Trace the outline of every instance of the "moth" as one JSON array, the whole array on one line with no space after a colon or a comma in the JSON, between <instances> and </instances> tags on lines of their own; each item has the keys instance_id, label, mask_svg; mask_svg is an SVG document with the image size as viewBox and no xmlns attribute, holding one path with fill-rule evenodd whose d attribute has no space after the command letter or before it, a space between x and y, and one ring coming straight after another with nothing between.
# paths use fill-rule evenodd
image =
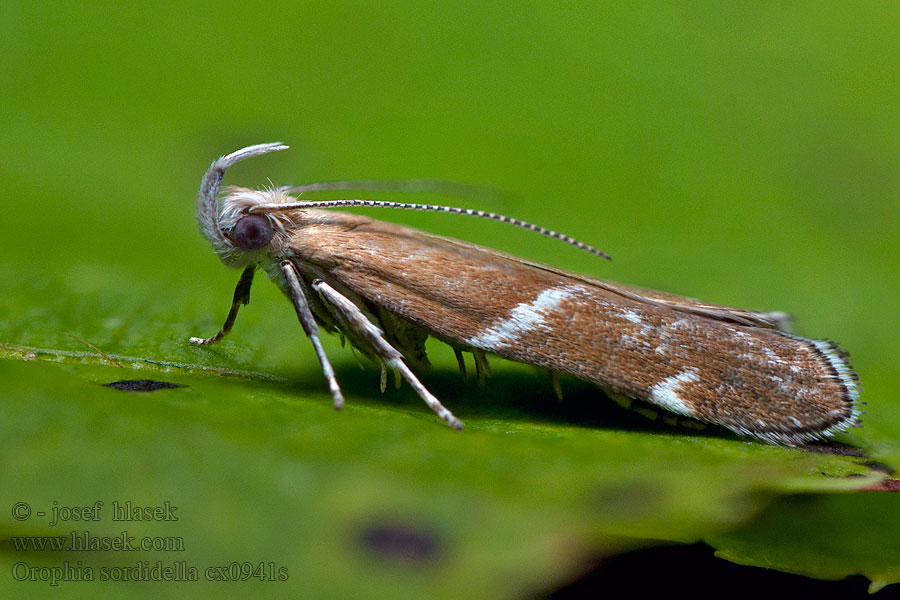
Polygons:
<instances>
[{"instance_id":1,"label":"moth","mask_svg":"<svg viewBox=\"0 0 900 600\"><path fill-rule=\"evenodd\" d=\"M290 299L302 327L314 348L337 410L345 400L319 338L320 330L341 335L363 354L380 364L383 390L388 368L408 382L428 406L451 427L461 429L462 423L417 378L412 368L427 363L425 340L431 336L452 346L464 372L463 352L473 353L480 377L487 370L486 353L589 381L617 395L641 400L675 413L767 442L794 445L825 438L858 424L860 386L846 354L832 342L800 338L787 332L787 315L726 307L577 274L466 242L330 208L356 206L381 206L460 213L498 220L537 231L603 256L602 252L564 235L511 218L475 210L431 205L361 200L298 201L292 194L320 187L308 186L255 189L228 187L220 201L220 188L226 170L239 161L288 148L279 142L245 147L214 161L202 179L196 203L196 222L224 264L243 269L224 326L211 338L190 338L192 344L207 345L221 340L233 326L239 307L248 304L254 271L260 267Z\"/></svg>"}]
</instances>

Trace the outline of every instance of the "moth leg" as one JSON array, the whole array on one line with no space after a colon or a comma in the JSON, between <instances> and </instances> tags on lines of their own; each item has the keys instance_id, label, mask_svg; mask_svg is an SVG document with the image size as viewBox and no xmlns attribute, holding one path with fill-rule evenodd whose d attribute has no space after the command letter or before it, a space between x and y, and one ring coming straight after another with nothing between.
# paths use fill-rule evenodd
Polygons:
<instances>
[{"instance_id":1,"label":"moth leg","mask_svg":"<svg viewBox=\"0 0 900 600\"><path fill-rule=\"evenodd\" d=\"M465 360L461 350L453 348L461 375L464 381L467 380L467 376Z\"/></svg>"},{"instance_id":2,"label":"moth leg","mask_svg":"<svg viewBox=\"0 0 900 600\"><path fill-rule=\"evenodd\" d=\"M405 378L425 402L438 416L452 427L459 430L463 428L462 422L443 406L439 400L426 389L404 362L402 354L387 342L381 330L369 320L357 306L324 281L316 279L311 285L336 311L343 319L347 326L351 328L372 347L381 360Z\"/></svg>"},{"instance_id":3,"label":"moth leg","mask_svg":"<svg viewBox=\"0 0 900 600\"><path fill-rule=\"evenodd\" d=\"M487 377L491 377L493 375L487 357L486 353L481 349L476 348L473 352L473 356L476 356L478 361L482 364L484 372Z\"/></svg>"},{"instance_id":4,"label":"moth leg","mask_svg":"<svg viewBox=\"0 0 900 600\"><path fill-rule=\"evenodd\" d=\"M479 387L484 388L485 382L485 376L490 377L492 374L485 352L482 350L477 348L472 350L472 352L476 368L476 374L478 381Z\"/></svg>"},{"instance_id":5,"label":"moth leg","mask_svg":"<svg viewBox=\"0 0 900 600\"><path fill-rule=\"evenodd\" d=\"M553 389L558 400L561 401L563 400L563 393L560 381L558 372L550 370L549 375Z\"/></svg>"},{"instance_id":6,"label":"moth leg","mask_svg":"<svg viewBox=\"0 0 900 600\"><path fill-rule=\"evenodd\" d=\"M319 330L302 289L296 269L290 261L284 261L280 264L298 318L307 336L311 340L322 368L323 373L328 383L336 411L344 405L344 399L336 379L334 371L321 344L318 334Z\"/></svg>"},{"instance_id":7,"label":"moth leg","mask_svg":"<svg viewBox=\"0 0 900 600\"><path fill-rule=\"evenodd\" d=\"M255 265L246 267L241 276L235 289L231 308L221 329L218 333L209 338L190 337L189 343L196 345L209 345L218 342L228 334L232 328L241 305L248 305L250 300L250 290L255 269Z\"/></svg>"}]
</instances>

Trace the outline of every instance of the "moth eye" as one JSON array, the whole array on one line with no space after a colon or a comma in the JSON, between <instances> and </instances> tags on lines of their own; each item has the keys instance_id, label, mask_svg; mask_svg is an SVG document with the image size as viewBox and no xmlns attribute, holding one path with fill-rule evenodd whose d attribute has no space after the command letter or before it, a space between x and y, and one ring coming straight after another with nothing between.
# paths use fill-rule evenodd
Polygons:
<instances>
[{"instance_id":1,"label":"moth eye","mask_svg":"<svg viewBox=\"0 0 900 600\"><path fill-rule=\"evenodd\" d=\"M267 245L272 238L274 234L272 227L267 218L259 215L248 215L239 219L233 228L230 235L232 241L239 247L245 250L254 250Z\"/></svg>"}]
</instances>

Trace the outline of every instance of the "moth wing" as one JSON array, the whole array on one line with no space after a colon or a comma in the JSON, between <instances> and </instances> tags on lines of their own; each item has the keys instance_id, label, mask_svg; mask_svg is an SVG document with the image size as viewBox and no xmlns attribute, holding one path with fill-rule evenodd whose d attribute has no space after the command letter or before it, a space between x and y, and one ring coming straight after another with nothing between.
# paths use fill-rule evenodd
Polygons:
<instances>
[{"instance_id":1,"label":"moth wing","mask_svg":"<svg viewBox=\"0 0 900 600\"><path fill-rule=\"evenodd\" d=\"M844 430L856 422L858 413L854 405L859 395L854 373L841 351L832 344L783 334L765 314L718 306L582 276L471 244L353 215L320 217L317 213L289 239L292 259L307 277L325 279L341 292L389 312L458 348L479 349L597 383L612 391L657 404L669 411L722 425L742 434L785 443L798 443Z\"/></svg>"},{"instance_id":2,"label":"moth wing","mask_svg":"<svg viewBox=\"0 0 900 600\"><path fill-rule=\"evenodd\" d=\"M783 313L767 313L705 303L686 297L608 281L568 271L475 244L357 215L327 211L306 211L315 223L300 228L288 244L304 263L318 265L318 273L376 304L446 339L462 341L468 332L481 330L507 315L523 297L524 287L531 287L533 296L564 285L581 284L601 297L609 297L611 302L622 301L651 309L673 310L685 315L749 327L786 331L791 318ZM451 327L435 332L437 323L450 323ZM458 321L465 323L463 328L451 326ZM485 302L484 295L490 296L491 302Z\"/></svg>"},{"instance_id":3,"label":"moth wing","mask_svg":"<svg viewBox=\"0 0 900 600\"><path fill-rule=\"evenodd\" d=\"M736 324L773 329L788 332L792 331L792 316L780 311L762 312L701 302L700 300L636 286L612 282L568 271L552 266L456 239L422 233L423 236L433 238L458 247L476 249L490 255L585 283L617 294L636 301L642 301L685 313Z\"/></svg>"}]
</instances>

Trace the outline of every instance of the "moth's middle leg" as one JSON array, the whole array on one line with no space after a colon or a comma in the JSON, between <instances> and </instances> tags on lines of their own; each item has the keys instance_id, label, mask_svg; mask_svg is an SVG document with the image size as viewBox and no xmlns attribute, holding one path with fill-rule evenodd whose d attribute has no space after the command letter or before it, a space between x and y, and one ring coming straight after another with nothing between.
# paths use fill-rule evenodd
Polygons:
<instances>
[{"instance_id":1,"label":"moth's middle leg","mask_svg":"<svg viewBox=\"0 0 900 600\"><path fill-rule=\"evenodd\" d=\"M463 428L463 423L457 418L432 394L424 386L404 362L403 355L385 339L382 331L366 317L364 313L351 301L323 280L314 280L312 286L326 303L331 306L342 321L369 344L380 360L400 373L410 384L424 401L438 416L452 427L459 430Z\"/></svg>"}]
</instances>

